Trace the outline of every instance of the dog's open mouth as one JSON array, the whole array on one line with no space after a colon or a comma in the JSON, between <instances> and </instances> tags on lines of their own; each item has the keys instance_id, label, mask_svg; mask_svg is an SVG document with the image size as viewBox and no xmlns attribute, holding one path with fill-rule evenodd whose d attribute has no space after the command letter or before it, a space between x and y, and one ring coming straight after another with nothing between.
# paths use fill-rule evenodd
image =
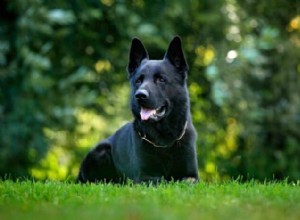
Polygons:
<instances>
[{"instance_id":1,"label":"dog's open mouth","mask_svg":"<svg viewBox=\"0 0 300 220\"><path fill-rule=\"evenodd\" d=\"M141 119L145 121L145 120L152 119L157 121L158 120L162 118L166 113L166 106L162 106L156 109L149 109L142 107L141 106L141 111L140 113Z\"/></svg>"}]
</instances>

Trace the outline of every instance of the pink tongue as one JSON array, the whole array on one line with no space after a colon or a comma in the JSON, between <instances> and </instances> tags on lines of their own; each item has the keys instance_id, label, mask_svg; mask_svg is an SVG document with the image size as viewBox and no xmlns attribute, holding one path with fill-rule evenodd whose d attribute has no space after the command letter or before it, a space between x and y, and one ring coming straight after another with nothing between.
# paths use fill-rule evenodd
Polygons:
<instances>
[{"instance_id":1,"label":"pink tongue","mask_svg":"<svg viewBox=\"0 0 300 220\"><path fill-rule=\"evenodd\" d=\"M149 109L143 108L141 108L141 113L140 111L141 119L144 120L148 120L151 115L155 114L156 110Z\"/></svg>"}]
</instances>

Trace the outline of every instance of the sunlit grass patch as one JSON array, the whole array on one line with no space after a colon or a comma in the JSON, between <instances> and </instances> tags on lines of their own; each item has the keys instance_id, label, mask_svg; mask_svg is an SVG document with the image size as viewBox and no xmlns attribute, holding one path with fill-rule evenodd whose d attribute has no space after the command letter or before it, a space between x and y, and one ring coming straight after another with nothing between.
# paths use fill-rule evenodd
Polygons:
<instances>
[{"instance_id":1,"label":"sunlit grass patch","mask_svg":"<svg viewBox=\"0 0 300 220\"><path fill-rule=\"evenodd\" d=\"M85 185L59 182L33 182L29 181L21 182L2 181L0 184L0 219L37 219L42 216L45 219L300 219L300 195L299 184L278 183L266 183L264 184L252 182L243 183L231 182L219 184L215 183L203 183L195 184L179 183L163 184L156 186L134 185L89 184Z\"/></svg>"}]
</instances>

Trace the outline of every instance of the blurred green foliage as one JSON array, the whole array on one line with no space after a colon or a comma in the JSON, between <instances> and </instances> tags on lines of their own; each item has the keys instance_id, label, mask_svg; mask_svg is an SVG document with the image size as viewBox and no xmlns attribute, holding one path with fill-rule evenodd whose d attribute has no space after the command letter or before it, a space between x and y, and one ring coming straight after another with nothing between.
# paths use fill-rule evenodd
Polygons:
<instances>
[{"instance_id":1,"label":"blurred green foliage","mask_svg":"<svg viewBox=\"0 0 300 220\"><path fill-rule=\"evenodd\" d=\"M62 179L76 174L79 163L88 149L101 139L111 134L120 126L132 118L128 102L129 86L127 80L126 65L131 38L137 36L142 39L150 53L150 58L161 59L170 39L177 34L181 36L190 67L189 86L193 118L198 134L199 171L204 180L217 180L240 176L261 179L281 179L287 177L293 180L300 178L300 35L300 1L273 0L268 2L255 0L220 0L212 1L184 0L164 1L136 0L73 0L69 1L55 0L51 1L35 0L2 0L0 6L0 176L10 175L11 177L30 176L40 179Z\"/></svg>"}]
</instances>

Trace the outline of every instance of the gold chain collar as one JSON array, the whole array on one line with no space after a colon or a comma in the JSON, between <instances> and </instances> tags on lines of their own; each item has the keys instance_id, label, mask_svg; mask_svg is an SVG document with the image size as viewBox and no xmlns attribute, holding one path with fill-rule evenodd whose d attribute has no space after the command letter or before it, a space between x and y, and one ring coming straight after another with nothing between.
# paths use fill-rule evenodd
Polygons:
<instances>
[{"instance_id":1,"label":"gold chain collar","mask_svg":"<svg viewBox=\"0 0 300 220\"><path fill-rule=\"evenodd\" d=\"M155 147L158 147L163 148L168 146L166 146L158 145L146 138L146 134L145 133L143 137L139 131L138 133L142 140L144 140L151 144ZM175 140L178 141L182 139L186 131L187 126L188 122L186 121L184 128L180 136L178 136L180 137Z\"/></svg>"}]
</instances>

